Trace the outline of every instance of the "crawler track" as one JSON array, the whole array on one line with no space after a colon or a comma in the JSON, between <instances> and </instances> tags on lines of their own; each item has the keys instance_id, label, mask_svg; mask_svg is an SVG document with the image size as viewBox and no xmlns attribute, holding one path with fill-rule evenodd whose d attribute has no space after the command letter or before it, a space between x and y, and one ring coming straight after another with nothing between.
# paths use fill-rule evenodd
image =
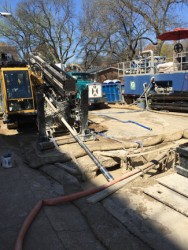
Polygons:
<instances>
[{"instance_id":1,"label":"crawler track","mask_svg":"<svg viewBox=\"0 0 188 250\"><path fill-rule=\"evenodd\" d=\"M151 95L149 98L149 102L150 102L149 106L151 109L164 110L184 112L188 112L188 93L182 92L180 93L173 93L168 95L164 94L159 94Z\"/></svg>"}]
</instances>

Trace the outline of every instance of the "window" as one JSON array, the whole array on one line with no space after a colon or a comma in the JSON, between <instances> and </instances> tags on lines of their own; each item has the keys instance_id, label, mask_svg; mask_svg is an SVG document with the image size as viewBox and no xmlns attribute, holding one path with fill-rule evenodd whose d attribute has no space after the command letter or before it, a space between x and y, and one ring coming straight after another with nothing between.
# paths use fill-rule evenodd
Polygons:
<instances>
[{"instance_id":1,"label":"window","mask_svg":"<svg viewBox=\"0 0 188 250\"><path fill-rule=\"evenodd\" d=\"M31 88L30 83L29 77L28 75L28 71L24 71L4 71L4 76L7 93L9 99L26 98L31 98L32 96Z\"/></svg>"}]
</instances>

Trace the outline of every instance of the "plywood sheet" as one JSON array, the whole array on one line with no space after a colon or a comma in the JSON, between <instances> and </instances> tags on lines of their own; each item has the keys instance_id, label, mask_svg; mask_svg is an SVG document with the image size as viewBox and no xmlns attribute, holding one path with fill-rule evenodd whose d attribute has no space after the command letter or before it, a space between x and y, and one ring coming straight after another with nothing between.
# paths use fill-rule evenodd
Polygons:
<instances>
[{"instance_id":1,"label":"plywood sheet","mask_svg":"<svg viewBox=\"0 0 188 250\"><path fill-rule=\"evenodd\" d=\"M157 200L175 210L188 217L188 198L177 193L172 190L165 187L159 184L157 184L155 185L150 187L145 190L144 193L145 193Z\"/></svg>"},{"instance_id":2,"label":"plywood sheet","mask_svg":"<svg viewBox=\"0 0 188 250\"><path fill-rule=\"evenodd\" d=\"M176 173L174 173L169 175L168 175L161 178L157 179L158 182L164 186L182 195L188 198L188 178L185 177Z\"/></svg>"}]
</instances>

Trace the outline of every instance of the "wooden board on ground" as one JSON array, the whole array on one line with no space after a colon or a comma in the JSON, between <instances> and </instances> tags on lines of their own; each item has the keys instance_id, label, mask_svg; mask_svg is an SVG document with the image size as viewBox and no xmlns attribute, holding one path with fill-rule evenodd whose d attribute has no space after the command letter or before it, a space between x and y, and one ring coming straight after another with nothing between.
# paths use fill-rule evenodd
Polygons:
<instances>
[{"instance_id":1,"label":"wooden board on ground","mask_svg":"<svg viewBox=\"0 0 188 250\"><path fill-rule=\"evenodd\" d=\"M157 184L155 185L150 187L144 190L144 194L145 193L150 196L157 200L173 209L182 214L188 217L188 199L185 197L159 184Z\"/></svg>"},{"instance_id":2,"label":"wooden board on ground","mask_svg":"<svg viewBox=\"0 0 188 250\"><path fill-rule=\"evenodd\" d=\"M168 175L158 179L157 180L160 184L180 194L188 198L188 178L185 177L176 173L175 173Z\"/></svg>"}]
</instances>

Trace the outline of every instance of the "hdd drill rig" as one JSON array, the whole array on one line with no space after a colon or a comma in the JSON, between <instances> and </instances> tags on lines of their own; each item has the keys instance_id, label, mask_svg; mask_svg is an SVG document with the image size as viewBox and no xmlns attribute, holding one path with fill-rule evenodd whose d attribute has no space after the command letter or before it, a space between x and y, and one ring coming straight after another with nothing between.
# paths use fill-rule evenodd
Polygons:
<instances>
[{"instance_id":1,"label":"hdd drill rig","mask_svg":"<svg viewBox=\"0 0 188 250\"><path fill-rule=\"evenodd\" d=\"M42 73L43 84L40 85L37 90L36 99L39 135L39 144L44 147L46 141L48 144L48 139L54 132L54 122L57 126L57 124L62 122L62 118L74 129L79 136L84 141L92 136L88 127L88 92L87 88L84 90L80 99L77 98L76 84L76 80L64 71L55 65L47 63L38 53L34 53L30 55L30 66L35 75ZM44 105L50 107L53 114L50 115L51 119L46 123L45 111L44 110Z\"/></svg>"},{"instance_id":2,"label":"hdd drill rig","mask_svg":"<svg viewBox=\"0 0 188 250\"><path fill-rule=\"evenodd\" d=\"M93 161L108 181L114 180L113 178L92 153L84 142L84 141L95 138L88 128L88 89L86 88L82 91L80 100L77 97L76 80L61 69L54 65L46 62L39 54L35 53L30 55L30 61L29 65L15 62L7 62L0 65L0 110L3 116L3 122L6 123L8 128L13 128L12 125L16 125L23 124L26 120L30 123L37 120L38 126L39 136L37 145L39 150L49 149L57 146L53 137L54 129L54 125L56 122L56 127L63 124L67 132L69 131L75 139ZM46 115L46 111L50 106L51 110L50 120Z\"/></svg>"},{"instance_id":3,"label":"hdd drill rig","mask_svg":"<svg viewBox=\"0 0 188 250\"><path fill-rule=\"evenodd\" d=\"M39 147L41 144L41 150L49 147L49 142L48 138L46 134L45 124L44 107L44 96L46 101L51 107L54 112L54 116L58 118L64 125L67 129L96 165L107 180L110 181L114 179L109 172L105 169L99 161L92 153L87 146L83 141L93 137L88 128L88 89L86 88L82 91L80 100L77 98L76 81L73 77L69 76L66 72L52 64L47 63L37 54L32 54L30 59L32 70L39 70L42 72L44 83L41 87L41 92L37 90L37 107L39 126Z\"/></svg>"}]
</instances>

